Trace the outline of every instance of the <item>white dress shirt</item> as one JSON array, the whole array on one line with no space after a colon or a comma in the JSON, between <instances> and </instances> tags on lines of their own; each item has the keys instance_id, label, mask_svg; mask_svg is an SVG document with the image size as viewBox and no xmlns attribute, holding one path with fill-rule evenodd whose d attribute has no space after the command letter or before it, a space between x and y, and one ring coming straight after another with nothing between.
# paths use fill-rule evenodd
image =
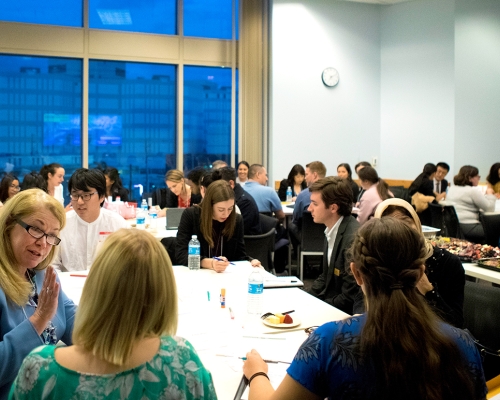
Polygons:
<instances>
[{"instance_id":1,"label":"white dress shirt","mask_svg":"<svg viewBox=\"0 0 500 400\"><path fill-rule=\"evenodd\" d=\"M327 239L328 245L328 266L330 263L331 257L339 227L344 217L342 215L339 219L329 231L328 227L327 227L324 232Z\"/></svg>"}]
</instances>

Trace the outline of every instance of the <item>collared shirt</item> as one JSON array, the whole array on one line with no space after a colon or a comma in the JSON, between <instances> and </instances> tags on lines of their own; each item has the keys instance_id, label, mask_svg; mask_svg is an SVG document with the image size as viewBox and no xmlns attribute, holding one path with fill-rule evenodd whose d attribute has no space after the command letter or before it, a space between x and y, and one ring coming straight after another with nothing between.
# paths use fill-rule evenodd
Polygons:
<instances>
[{"instance_id":1,"label":"collared shirt","mask_svg":"<svg viewBox=\"0 0 500 400\"><path fill-rule=\"evenodd\" d=\"M275 190L270 187L261 185L260 183L253 181L249 181L245 186L244 190L250 194L254 199L257 205L259 212L274 212L282 209L281 202Z\"/></svg>"},{"instance_id":2,"label":"collared shirt","mask_svg":"<svg viewBox=\"0 0 500 400\"><path fill-rule=\"evenodd\" d=\"M61 241L58 254L53 263L54 268L60 271L72 271L85 270L89 269L96 255L96 249L98 245L100 232L113 232L121 228L127 228L128 226L125 220L118 214L107 209L101 208L99 216L94 222L88 223L81 219L74 210L67 213L67 220L66 225L61 232Z\"/></svg>"},{"instance_id":3,"label":"collared shirt","mask_svg":"<svg viewBox=\"0 0 500 400\"><path fill-rule=\"evenodd\" d=\"M300 228L301 221L303 213L308 207L310 203L311 192L306 188L300 192L297 196L295 204L293 211L293 215L292 222Z\"/></svg>"},{"instance_id":4,"label":"collared shirt","mask_svg":"<svg viewBox=\"0 0 500 400\"><path fill-rule=\"evenodd\" d=\"M328 266L330 263L331 257L333 250L335 242L339 227L344 217L342 216L341 216L331 229L326 228L324 232L328 243Z\"/></svg>"},{"instance_id":5,"label":"collared shirt","mask_svg":"<svg viewBox=\"0 0 500 400\"><path fill-rule=\"evenodd\" d=\"M434 183L434 191L437 193L441 193L441 181L437 181L434 177L433 181Z\"/></svg>"}]
</instances>

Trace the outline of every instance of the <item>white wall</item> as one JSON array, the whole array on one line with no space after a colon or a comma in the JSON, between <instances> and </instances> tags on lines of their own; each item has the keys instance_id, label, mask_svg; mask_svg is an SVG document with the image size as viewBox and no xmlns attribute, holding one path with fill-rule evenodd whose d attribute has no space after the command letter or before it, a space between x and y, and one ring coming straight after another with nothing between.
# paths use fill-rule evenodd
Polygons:
<instances>
[{"instance_id":1,"label":"white wall","mask_svg":"<svg viewBox=\"0 0 500 400\"><path fill-rule=\"evenodd\" d=\"M347 161L353 166L356 162L378 156L378 171L382 177L397 179L415 179L426 162L447 161L452 167L449 180L463 164L477 165L484 180L491 164L500 160L499 148L500 104L500 0L420 0L388 6L309 0L304 2L275 0L272 11L272 85L270 153L270 179L280 179L286 176L292 165L298 162L303 164L318 159L327 165L329 174L335 174L336 164ZM341 80L336 89L326 89L321 82L320 73L327 65L339 69Z\"/></svg>"},{"instance_id":2,"label":"white wall","mask_svg":"<svg viewBox=\"0 0 500 400\"><path fill-rule=\"evenodd\" d=\"M319 0L309 0L305 2L277 0L274 4L272 15L272 69L270 153L269 173L271 181L285 178L294 164L299 163L304 165L312 161L319 160L326 164L328 173L336 175L336 166L342 162L349 162L352 166L359 161L377 155L380 144L380 10L378 6L363 5L352 3L331 3ZM339 71L340 81L336 87L328 88L323 85L320 75L325 67L334 67Z\"/></svg>"}]
</instances>

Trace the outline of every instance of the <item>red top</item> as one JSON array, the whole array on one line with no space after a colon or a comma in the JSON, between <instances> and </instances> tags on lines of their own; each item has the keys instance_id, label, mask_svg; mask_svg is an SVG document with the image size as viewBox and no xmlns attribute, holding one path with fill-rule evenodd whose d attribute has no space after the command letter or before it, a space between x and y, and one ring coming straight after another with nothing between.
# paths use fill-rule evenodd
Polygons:
<instances>
[{"instance_id":1,"label":"red top","mask_svg":"<svg viewBox=\"0 0 500 400\"><path fill-rule=\"evenodd\" d=\"M181 208L189 208L190 206L191 199L189 196L188 199L186 201L180 196L178 196L178 207Z\"/></svg>"}]
</instances>

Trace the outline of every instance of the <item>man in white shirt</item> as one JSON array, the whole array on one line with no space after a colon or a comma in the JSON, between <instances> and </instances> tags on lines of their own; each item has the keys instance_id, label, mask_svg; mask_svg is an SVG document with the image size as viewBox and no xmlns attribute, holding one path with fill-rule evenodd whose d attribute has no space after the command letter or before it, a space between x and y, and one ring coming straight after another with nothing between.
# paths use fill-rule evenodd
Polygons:
<instances>
[{"instance_id":1,"label":"man in white shirt","mask_svg":"<svg viewBox=\"0 0 500 400\"><path fill-rule=\"evenodd\" d=\"M82 168L75 171L68 183L73 210L68 212L66 224L61 233L61 242L59 248L59 253L52 265L59 271L76 271L89 269L96 255L96 249L98 244L100 232L113 232L121 228L127 228L127 222L118 214L100 207L105 200L106 182L103 172L99 170Z\"/></svg>"},{"instance_id":2,"label":"man in white shirt","mask_svg":"<svg viewBox=\"0 0 500 400\"><path fill-rule=\"evenodd\" d=\"M445 178L451 167L446 163L440 162L436 164L437 170L433 182L434 188L433 188L436 199L436 201L440 201L446 197L446 192L448 188L448 182Z\"/></svg>"},{"instance_id":3,"label":"man in white shirt","mask_svg":"<svg viewBox=\"0 0 500 400\"><path fill-rule=\"evenodd\" d=\"M360 225L351 214L353 201L353 193L349 181L336 177L327 177L317 181L309 187L311 201L308 210L312 215L314 222L326 225L325 234L323 261L323 270L321 274L312 284L309 293L321 299L335 307L351 315L364 312L363 295L348 267L350 263L346 254L352 243L355 234Z\"/></svg>"}]
</instances>

